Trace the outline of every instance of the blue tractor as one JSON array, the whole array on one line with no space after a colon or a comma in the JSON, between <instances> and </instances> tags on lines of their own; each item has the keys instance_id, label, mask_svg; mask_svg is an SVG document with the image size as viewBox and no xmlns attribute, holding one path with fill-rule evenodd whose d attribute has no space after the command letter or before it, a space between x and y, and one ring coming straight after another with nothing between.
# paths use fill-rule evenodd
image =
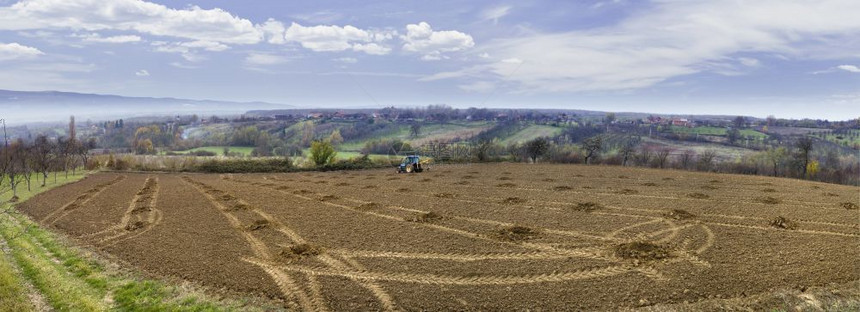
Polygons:
<instances>
[{"instance_id":1,"label":"blue tractor","mask_svg":"<svg viewBox=\"0 0 860 312\"><path fill-rule=\"evenodd\" d=\"M423 163L421 158L417 155L409 155L405 157L401 163L397 168L397 173L408 173L421 172L425 169L424 167L425 163Z\"/></svg>"}]
</instances>

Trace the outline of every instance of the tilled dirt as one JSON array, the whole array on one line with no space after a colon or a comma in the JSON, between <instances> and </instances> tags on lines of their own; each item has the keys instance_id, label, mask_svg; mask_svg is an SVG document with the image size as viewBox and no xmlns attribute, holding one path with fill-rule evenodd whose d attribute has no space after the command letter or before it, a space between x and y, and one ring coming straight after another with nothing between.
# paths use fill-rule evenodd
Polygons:
<instances>
[{"instance_id":1,"label":"tilled dirt","mask_svg":"<svg viewBox=\"0 0 860 312\"><path fill-rule=\"evenodd\" d=\"M729 299L737 300L782 289L817 287L860 280L857 264L860 231L859 210L845 208L845 203L858 204L858 188L784 179L611 167L555 165L493 164L441 167L419 174L396 174L391 170L287 174L207 175L197 174L98 174L77 183L46 192L19 206L23 211L127 263L153 274L176 277L216 288L279 299L288 307L303 310L605 310Z\"/></svg>"}]
</instances>

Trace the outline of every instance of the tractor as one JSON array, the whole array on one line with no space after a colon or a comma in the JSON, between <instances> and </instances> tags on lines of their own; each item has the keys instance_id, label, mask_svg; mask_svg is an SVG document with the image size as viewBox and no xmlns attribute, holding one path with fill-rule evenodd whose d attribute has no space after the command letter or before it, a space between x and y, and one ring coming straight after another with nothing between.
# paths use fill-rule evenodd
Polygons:
<instances>
[{"instance_id":1,"label":"tractor","mask_svg":"<svg viewBox=\"0 0 860 312\"><path fill-rule=\"evenodd\" d=\"M406 173L421 172L428 168L425 167L429 161L425 158L426 159L421 159L421 157L415 154L411 154L403 158L405 159L397 166L397 173Z\"/></svg>"}]
</instances>

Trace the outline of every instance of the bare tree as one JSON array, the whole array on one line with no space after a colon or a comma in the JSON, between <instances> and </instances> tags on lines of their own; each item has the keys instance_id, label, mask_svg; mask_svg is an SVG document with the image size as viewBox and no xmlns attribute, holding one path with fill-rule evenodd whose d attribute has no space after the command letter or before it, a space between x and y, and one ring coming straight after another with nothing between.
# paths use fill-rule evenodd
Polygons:
<instances>
[{"instance_id":1,"label":"bare tree","mask_svg":"<svg viewBox=\"0 0 860 312\"><path fill-rule=\"evenodd\" d=\"M813 149L813 139L809 137L803 137L798 139L795 145L797 149L795 153L795 161L800 168L802 174L802 178L807 178L807 168L809 164L810 160L810 156Z\"/></svg>"},{"instance_id":2,"label":"bare tree","mask_svg":"<svg viewBox=\"0 0 860 312\"><path fill-rule=\"evenodd\" d=\"M45 187L48 176L48 173L55 163L57 156L56 152L57 150L53 143L44 135L40 135L36 137L33 145L31 157L32 157L34 170L41 174L42 178L42 187Z\"/></svg>"},{"instance_id":3,"label":"bare tree","mask_svg":"<svg viewBox=\"0 0 860 312\"><path fill-rule=\"evenodd\" d=\"M708 171L712 170L714 162L717 156L717 152L713 150L706 150L698 157L697 166L700 171Z\"/></svg>"},{"instance_id":4,"label":"bare tree","mask_svg":"<svg viewBox=\"0 0 860 312\"><path fill-rule=\"evenodd\" d=\"M622 157L622 166L626 166L630 158L634 156L635 152L635 144L632 140L628 140L630 141L625 142L623 146L620 148L619 153Z\"/></svg>"},{"instance_id":5,"label":"bare tree","mask_svg":"<svg viewBox=\"0 0 860 312\"><path fill-rule=\"evenodd\" d=\"M641 166L647 166L650 162L653 155L651 149L647 146L642 146L639 152L635 156L637 164Z\"/></svg>"},{"instance_id":6,"label":"bare tree","mask_svg":"<svg viewBox=\"0 0 860 312\"><path fill-rule=\"evenodd\" d=\"M687 149L679 156L680 158L681 168L684 169L689 169L693 161L695 156L695 152L691 150Z\"/></svg>"},{"instance_id":7,"label":"bare tree","mask_svg":"<svg viewBox=\"0 0 860 312\"><path fill-rule=\"evenodd\" d=\"M666 164L668 157L671 153L672 149L668 147L661 147L663 148L659 148L655 154L655 161L658 167L660 168L664 168Z\"/></svg>"},{"instance_id":8,"label":"bare tree","mask_svg":"<svg viewBox=\"0 0 860 312\"><path fill-rule=\"evenodd\" d=\"M769 161L772 167L772 172L773 176L779 176L779 169L783 167L786 159L787 153L787 149L784 147L775 147L767 150L766 154Z\"/></svg>"},{"instance_id":9,"label":"bare tree","mask_svg":"<svg viewBox=\"0 0 860 312\"><path fill-rule=\"evenodd\" d=\"M582 146L586 153L585 158L585 163L589 165L589 161L594 158L601 151L603 147L603 140L601 136L595 136L582 141Z\"/></svg>"}]
</instances>

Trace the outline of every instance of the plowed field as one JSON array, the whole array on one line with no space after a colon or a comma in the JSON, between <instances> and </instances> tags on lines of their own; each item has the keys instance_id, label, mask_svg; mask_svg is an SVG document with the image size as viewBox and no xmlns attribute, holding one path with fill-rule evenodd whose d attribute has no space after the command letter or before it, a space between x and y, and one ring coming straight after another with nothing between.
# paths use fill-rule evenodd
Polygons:
<instances>
[{"instance_id":1,"label":"plowed field","mask_svg":"<svg viewBox=\"0 0 860 312\"><path fill-rule=\"evenodd\" d=\"M102 173L42 194L18 207L36 220L149 273L180 278L211 287L273 298L299 310L579 310L614 310L619 308L748 297L773 291L860 281L860 217L858 188L786 179L611 167L557 165L489 164L434 168L421 174L397 174L390 170L312 173L227 175Z\"/></svg>"}]
</instances>

